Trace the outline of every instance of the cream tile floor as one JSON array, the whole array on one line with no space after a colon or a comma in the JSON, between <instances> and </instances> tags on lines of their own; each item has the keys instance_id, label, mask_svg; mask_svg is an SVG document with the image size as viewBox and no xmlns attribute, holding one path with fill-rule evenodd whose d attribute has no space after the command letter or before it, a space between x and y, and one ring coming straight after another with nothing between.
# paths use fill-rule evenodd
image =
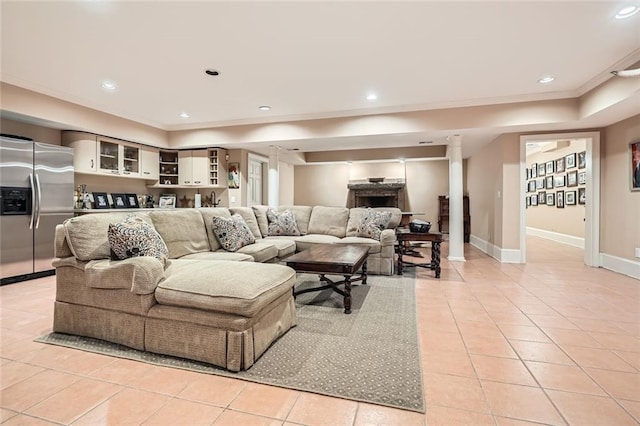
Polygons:
<instances>
[{"instance_id":1,"label":"cream tile floor","mask_svg":"<svg viewBox=\"0 0 640 426\"><path fill-rule=\"evenodd\" d=\"M36 343L32 339L51 330L55 280L51 277L1 287L0 420L7 425L71 424L76 425L367 425L524 425L528 424L579 425L628 425L640 424L640 281L582 264L582 251L533 237L527 240L529 257L527 265L501 264L467 244L465 248L466 263L443 260L442 278L436 281L432 272L419 268L416 286L424 387L427 410L426 415L362 403L162 367Z\"/></svg>"}]
</instances>

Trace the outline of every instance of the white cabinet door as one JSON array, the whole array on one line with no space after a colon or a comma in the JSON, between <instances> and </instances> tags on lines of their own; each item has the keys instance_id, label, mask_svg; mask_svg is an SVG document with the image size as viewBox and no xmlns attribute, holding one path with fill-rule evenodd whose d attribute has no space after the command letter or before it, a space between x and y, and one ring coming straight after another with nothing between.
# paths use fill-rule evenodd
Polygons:
<instances>
[{"instance_id":1,"label":"white cabinet door","mask_svg":"<svg viewBox=\"0 0 640 426\"><path fill-rule=\"evenodd\" d=\"M141 146L140 149L140 173L143 178L153 180L159 180L159 150L151 147Z\"/></svg>"},{"instance_id":2,"label":"white cabinet door","mask_svg":"<svg viewBox=\"0 0 640 426\"><path fill-rule=\"evenodd\" d=\"M62 145L72 147L74 151L74 171L81 173L93 173L97 172L97 140L95 135L78 132L69 131L62 133Z\"/></svg>"},{"instance_id":3,"label":"white cabinet door","mask_svg":"<svg viewBox=\"0 0 640 426\"><path fill-rule=\"evenodd\" d=\"M193 160L191 156L191 151L178 151L178 185L192 185L193 167Z\"/></svg>"},{"instance_id":4,"label":"white cabinet door","mask_svg":"<svg viewBox=\"0 0 640 426\"><path fill-rule=\"evenodd\" d=\"M197 150L191 151L192 155L192 181L194 185L198 185L203 186L209 185L209 166L210 162L208 154L208 150L204 149L205 150Z\"/></svg>"}]
</instances>

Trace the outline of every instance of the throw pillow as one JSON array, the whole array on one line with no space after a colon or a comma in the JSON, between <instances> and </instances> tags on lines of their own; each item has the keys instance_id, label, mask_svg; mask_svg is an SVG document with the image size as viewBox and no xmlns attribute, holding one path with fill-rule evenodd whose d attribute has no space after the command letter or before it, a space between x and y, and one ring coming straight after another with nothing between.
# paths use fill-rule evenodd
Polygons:
<instances>
[{"instance_id":1,"label":"throw pillow","mask_svg":"<svg viewBox=\"0 0 640 426\"><path fill-rule=\"evenodd\" d=\"M300 232L296 222L295 216L291 210L286 210L279 212L271 208L267 210L268 228L268 236L301 236Z\"/></svg>"},{"instance_id":2,"label":"throw pillow","mask_svg":"<svg viewBox=\"0 0 640 426\"><path fill-rule=\"evenodd\" d=\"M381 231L387 227L392 217L392 213L388 211L380 211L369 209L367 209L363 214L360 222L356 231L356 236L370 238L380 240Z\"/></svg>"},{"instance_id":3,"label":"throw pillow","mask_svg":"<svg viewBox=\"0 0 640 426\"><path fill-rule=\"evenodd\" d=\"M227 251L234 252L245 246L255 242L255 238L249 229L243 218L239 214L235 214L228 218L214 216L212 220L213 222L213 232L223 249Z\"/></svg>"},{"instance_id":4,"label":"throw pillow","mask_svg":"<svg viewBox=\"0 0 640 426\"><path fill-rule=\"evenodd\" d=\"M122 222L109 224L108 233L108 240L111 252L111 256L113 260L122 260L133 257L142 256L150 256L158 259L165 265L169 255L167 247L163 240L156 230L149 224L139 217L133 216L128 216Z\"/></svg>"}]
</instances>

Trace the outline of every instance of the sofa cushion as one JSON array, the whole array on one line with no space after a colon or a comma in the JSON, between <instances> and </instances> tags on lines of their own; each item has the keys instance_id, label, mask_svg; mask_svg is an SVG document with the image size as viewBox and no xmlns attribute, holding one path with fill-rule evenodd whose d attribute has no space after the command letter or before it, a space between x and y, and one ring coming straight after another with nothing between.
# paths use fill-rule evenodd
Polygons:
<instances>
[{"instance_id":1,"label":"sofa cushion","mask_svg":"<svg viewBox=\"0 0 640 426\"><path fill-rule=\"evenodd\" d=\"M297 252L305 250L309 248L315 244L330 244L339 242L340 238L334 236L321 234L309 234L302 236L298 237L294 237L296 244L296 248Z\"/></svg>"},{"instance_id":2,"label":"sofa cushion","mask_svg":"<svg viewBox=\"0 0 640 426\"><path fill-rule=\"evenodd\" d=\"M278 249L273 244L264 242L256 242L256 243L247 245L239 249L238 252L239 253L247 254L252 256L255 262L267 262L277 257L278 253Z\"/></svg>"},{"instance_id":3,"label":"sofa cushion","mask_svg":"<svg viewBox=\"0 0 640 426\"><path fill-rule=\"evenodd\" d=\"M260 264L252 262L202 261L180 259L172 262L165 272L165 280L161 281L155 293L157 301L161 304L221 312L247 317L253 317L265 306L283 294L290 293L295 283L296 271L285 266L276 264Z\"/></svg>"},{"instance_id":4,"label":"sofa cushion","mask_svg":"<svg viewBox=\"0 0 640 426\"><path fill-rule=\"evenodd\" d=\"M267 210L268 226L268 236L299 236L300 232L297 225L295 216L291 210L285 210L280 212L270 208Z\"/></svg>"},{"instance_id":5,"label":"sofa cushion","mask_svg":"<svg viewBox=\"0 0 640 426\"><path fill-rule=\"evenodd\" d=\"M71 253L79 260L86 261L111 258L110 248L107 236L108 232L109 224L123 220L133 213L119 212L109 212L83 215L67 219L63 224L65 236ZM150 222L149 218L145 215L139 214L135 214L144 220Z\"/></svg>"},{"instance_id":6,"label":"sofa cushion","mask_svg":"<svg viewBox=\"0 0 640 426\"><path fill-rule=\"evenodd\" d=\"M381 232L386 228L391 218L391 212L383 211L377 211L370 209L366 209L362 216L356 232L356 236L359 237L371 238L379 241Z\"/></svg>"},{"instance_id":7,"label":"sofa cushion","mask_svg":"<svg viewBox=\"0 0 640 426\"><path fill-rule=\"evenodd\" d=\"M339 240L336 244L350 244L365 245L369 247L369 254L381 253L381 246L380 241L373 239L369 238L357 237L346 237Z\"/></svg>"},{"instance_id":8,"label":"sofa cushion","mask_svg":"<svg viewBox=\"0 0 640 426\"><path fill-rule=\"evenodd\" d=\"M232 214L238 214L242 216L250 230L256 239L262 238L262 234L255 215L253 209L250 207L230 207L229 210Z\"/></svg>"},{"instance_id":9,"label":"sofa cushion","mask_svg":"<svg viewBox=\"0 0 640 426\"><path fill-rule=\"evenodd\" d=\"M388 229L394 229L398 227L402 218L401 210L399 208L389 207L363 208L359 207L357 208L351 208L349 214L349 219L348 219L346 236L356 236L358 226L365 211L369 210L380 211L386 211L391 212L391 218L387 226Z\"/></svg>"},{"instance_id":10,"label":"sofa cushion","mask_svg":"<svg viewBox=\"0 0 640 426\"><path fill-rule=\"evenodd\" d=\"M238 261L246 261L253 262L254 260L251 255L237 252L230 252L220 249L214 252L203 252L186 255L180 258L179 260L215 260Z\"/></svg>"},{"instance_id":11,"label":"sofa cushion","mask_svg":"<svg viewBox=\"0 0 640 426\"><path fill-rule=\"evenodd\" d=\"M267 211L269 208L268 206L258 205L254 205L252 208L262 236L268 236L268 224Z\"/></svg>"},{"instance_id":12,"label":"sofa cushion","mask_svg":"<svg viewBox=\"0 0 640 426\"><path fill-rule=\"evenodd\" d=\"M260 241L274 245L278 251L277 257L281 259L286 257L296 252L296 243L294 237L286 236L268 236Z\"/></svg>"},{"instance_id":13,"label":"sofa cushion","mask_svg":"<svg viewBox=\"0 0 640 426\"><path fill-rule=\"evenodd\" d=\"M295 217L297 225L299 230L302 235L308 233L309 223L313 207L311 206L285 205L279 206L278 210L281 211L288 210L292 211Z\"/></svg>"},{"instance_id":14,"label":"sofa cushion","mask_svg":"<svg viewBox=\"0 0 640 426\"><path fill-rule=\"evenodd\" d=\"M193 209L182 209L162 210L158 209L149 213L155 227L167 246L169 253L169 257L173 259L181 257L187 254L201 252L210 250L210 247L203 218L197 210Z\"/></svg>"},{"instance_id":15,"label":"sofa cushion","mask_svg":"<svg viewBox=\"0 0 640 426\"><path fill-rule=\"evenodd\" d=\"M134 257L144 256L148 256L156 258L164 264L168 257L169 253L166 245L158 233L153 227L138 216L129 216L122 221L110 224L108 231L108 240L113 260L122 260Z\"/></svg>"},{"instance_id":16,"label":"sofa cushion","mask_svg":"<svg viewBox=\"0 0 640 426\"><path fill-rule=\"evenodd\" d=\"M230 218L231 216L229 209L222 207L215 207L213 208L199 208L197 209L202 216L204 221L208 240L211 251L216 251L221 248L221 246L213 232L212 225L211 227L213 217L217 217Z\"/></svg>"},{"instance_id":17,"label":"sofa cushion","mask_svg":"<svg viewBox=\"0 0 640 426\"><path fill-rule=\"evenodd\" d=\"M344 237L346 234L346 227L349 215L349 208L334 207L314 206L312 212L309 224L308 231L309 234L320 234L331 235L340 238Z\"/></svg>"},{"instance_id":18,"label":"sofa cushion","mask_svg":"<svg viewBox=\"0 0 640 426\"><path fill-rule=\"evenodd\" d=\"M244 219L238 214L234 214L231 218L213 217L212 220L212 226L213 232L223 249L227 251L234 252L247 245L255 243L255 238L244 221Z\"/></svg>"}]
</instances>

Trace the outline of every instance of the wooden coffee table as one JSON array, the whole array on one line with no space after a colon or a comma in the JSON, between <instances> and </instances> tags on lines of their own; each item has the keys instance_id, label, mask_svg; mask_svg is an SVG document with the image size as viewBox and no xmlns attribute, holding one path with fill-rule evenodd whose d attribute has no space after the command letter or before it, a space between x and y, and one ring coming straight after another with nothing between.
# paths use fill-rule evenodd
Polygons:
<instances>
[{"instance_id":1,"label":"wooden coffee table","mask_svg":"<svg viewBox=\"0 0 640 426\"><path fill-rule=\"evenodd\" d=\"M344 314L351 314L351 283L359 281L366 285L367 276L366 271L369 248L365 246L342 244L314 244L308 249L293 255L285 259L287 265L298 272L314 273L320 275L320 281L327 284L321 286L297 291L293 291L294 297L299 294L331 288L344 297ZM342 275L345 279L341 281L333 281L326 277L327 274L332 275ZM359 268L363 268L361 274L354 278ZM344 284L344 289L337 287Z\"/></svg>"}]
</instances>

